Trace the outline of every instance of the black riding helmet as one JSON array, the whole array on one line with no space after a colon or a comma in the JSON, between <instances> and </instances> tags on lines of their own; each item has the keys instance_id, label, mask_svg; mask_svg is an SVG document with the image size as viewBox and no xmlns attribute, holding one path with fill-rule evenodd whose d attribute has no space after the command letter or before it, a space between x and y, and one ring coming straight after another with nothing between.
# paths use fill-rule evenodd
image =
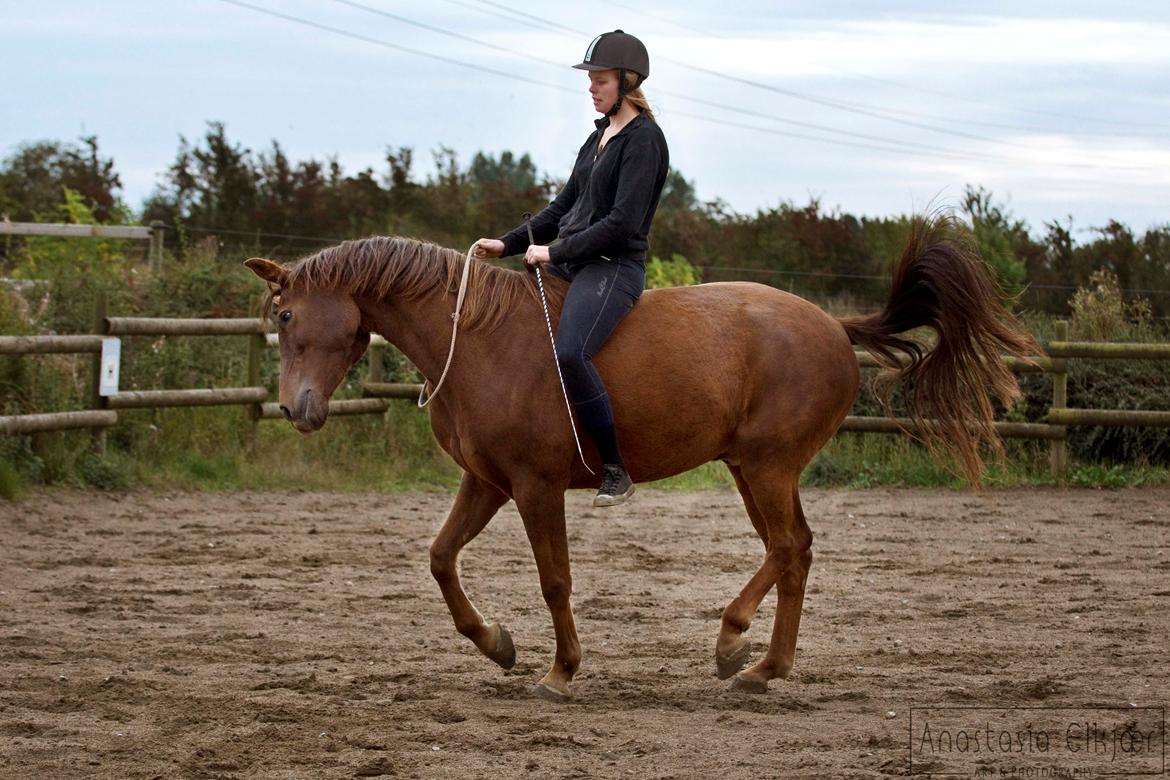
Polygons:
<instances>
[{"instance_id":1,"label":"black riding helmet","mask_svg":"<svg viewBox=\"0 0 1170 780\"><path fill-rule=\"evenodd\" d=\"M623 98L628 92L638 88L649 75L649 57L646 47L639 39L619 29L612 32L603 33L595 38L588 47L583 61L573 67L579 69L592 71L617 69L619 73L619 89L617 101L604 116L608 117L617 113L621 106ZM634 72L639 78L632 87L626 88L626 71Z\"/></svg>"}]
</instances>

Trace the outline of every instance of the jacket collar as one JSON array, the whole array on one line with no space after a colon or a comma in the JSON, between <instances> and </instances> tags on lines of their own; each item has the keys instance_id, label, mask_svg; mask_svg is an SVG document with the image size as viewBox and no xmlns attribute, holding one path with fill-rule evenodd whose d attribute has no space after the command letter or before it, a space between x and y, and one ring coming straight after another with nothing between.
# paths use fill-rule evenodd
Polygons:
<instances>
[{"instance_id":1,"label":"jacket collar","mask_svg":"<svg viewBox=\"0 0 1170 780\"><path fill-rule=\"evenodd\" d=\"M638 126L647 120L643 112L639 112L637 116L624 126L618 133L619 136L623 134L630 129ZM594 121L598 131L602 131L610 125L611 121L611 117L603 117Z\"/></svg>"}]
</instances>

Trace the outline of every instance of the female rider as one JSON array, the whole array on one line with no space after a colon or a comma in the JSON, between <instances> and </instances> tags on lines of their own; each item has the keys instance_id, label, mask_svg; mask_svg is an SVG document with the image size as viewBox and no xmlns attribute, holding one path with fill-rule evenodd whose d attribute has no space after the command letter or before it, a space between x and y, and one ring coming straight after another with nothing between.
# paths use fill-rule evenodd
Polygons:
<instances>
[{"instance_id":1,"label":"female rider","mask_svg":"<svg viewBox=\"0 0 1170 780\"><path fill-rule=\"evenodd\" d=\"M639 87L650 71L647 48L635 37L618 30L595 37L578 68L588 71L594 110L603 115L581 149L568 182L552 203L530 221L534 243L530 244L525 224L496 239L479 239L474 252L478 258L498 257L522 253L527 266L546 264L550 272L570 282L555 337L556 354L578 420L598 447L603 463L602 484L593 506L609 506L623 502L635 491L618 447L610 401L592 358L636 302L644 288L647 238L668 170L667 144Z\"/></svg>"}]
</instances>

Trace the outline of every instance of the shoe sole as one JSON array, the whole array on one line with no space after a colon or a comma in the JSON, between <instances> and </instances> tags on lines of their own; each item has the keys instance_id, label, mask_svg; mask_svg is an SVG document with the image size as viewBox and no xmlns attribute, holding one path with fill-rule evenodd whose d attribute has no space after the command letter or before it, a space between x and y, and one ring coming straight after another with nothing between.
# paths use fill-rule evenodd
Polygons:
<instances>
[{"instance_id":1,"label":"shoe sole","mask_svg":"<svg viewBox=\"0 0 1170 780\"><path fill-rule=\"evenodd\" d=\"M593 507L605 507L617 505L623 503L635 493L636 485L632 485L625 493L614 496L598 496L593 499Z\"/></svg>"}]
</instances>

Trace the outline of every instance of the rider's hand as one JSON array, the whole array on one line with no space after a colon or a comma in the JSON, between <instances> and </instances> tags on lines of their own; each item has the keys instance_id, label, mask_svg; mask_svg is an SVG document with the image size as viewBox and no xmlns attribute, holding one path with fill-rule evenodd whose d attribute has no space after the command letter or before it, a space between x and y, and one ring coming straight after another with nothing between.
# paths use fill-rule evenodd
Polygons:
<instances>
[{"instance_id":1,"label":"rider's hand","mask_svg":"<svg viewBox=\"0 0 1170 780\"><path fill-rule=\"evenodd\" d=\"M540 263L550 263L549 246L531 245L527 250L523 261L530 267L534 267Z\"/></svg>"},{"instance_id":2,"label":"rider's hand","mask_svg":"<svg viewBox=\"0 0 1170 780\"><path fill-rule=\"evenodd\" d=\"M473 253L475 257L483 259L490 258L498 258L502 256L505 247L503 241L497 239L485 238L481 238L476 242Z\"/></svg>"}]
</instances>

